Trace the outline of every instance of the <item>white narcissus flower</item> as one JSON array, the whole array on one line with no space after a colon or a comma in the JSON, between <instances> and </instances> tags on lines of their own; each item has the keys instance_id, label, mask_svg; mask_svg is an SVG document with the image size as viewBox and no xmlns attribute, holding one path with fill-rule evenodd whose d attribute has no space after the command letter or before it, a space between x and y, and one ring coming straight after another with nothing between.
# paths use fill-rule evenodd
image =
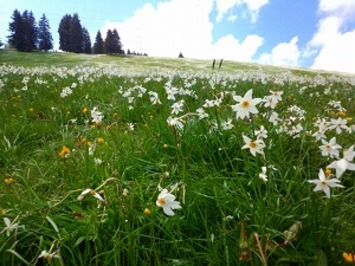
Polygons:
<instances>
[{"instance_id":1,"label":"white narcissus flower","mask_svg":"<svg viewBox=\"0 0 355 266\"><path fill-rule=\"evenodd\" d=\"M243 119L250 116L250 114L257 114L258 112L256 105L263 101L262 100L261 98L252 98L252 94L253 92L251 88L250 90L245 93L244 97L238 96L233 96L233 99L239 103L236 104L231 106L233 111L237 112L236 116L237 120L239 118Z\"/></svg>"},{"instance_id":2,"label":"white narcissus flower","mask_svg":"<svg viewBox=\"0 0 355 266\"><path fill-rule=\"evenodd\" d=\"M182 130L184 128L183 119L182 121L181 117L168 117L167 121L168 125L173 126L180 130Z\"/></svg>"},{"instance_id":3,"label":"white narcissus flower","mask_svg":"<svg viewBox=\"0 0 355 266\"><path fill-rule=\"evenodd\" d=\"M60 258L58 254L55 254L58 252L53 252L51 253L45 250L43 250L38 257L39 258L43 258L49 261L50 261L54 258Z\"/></svg>"},{"instance_id":4,"label":"white narcissus flower","mask_svg":"<svg viewBox=\"0 0 355 266\"><path fill-rule=\"evenodd\" d=\"M104 117L102 113L103 112L98 111L97 107L94 107L91 111L92 122L97 124L101 124L102 122L103 117Z\"/></svg>"},{"instance_id":5,"label":"white narcissus flower","mask_svg":"<svg viewBox=\"0 0 355 266\"><path fill-rule=\"evenodd\" d=\"M273 109L275 108L278 102L282 100L282 97L283 91L270 91L272 94L265 97L264 98L264 102L265 102L264 106L267 107L269 107Z\"/></svg>"},{"instance_id":6,"label":"white narcissus flower","mask_svg":"<svg viewBox=\"0 0 355 266\"><path fill-rule=\"evenodd\" d=\"M279 116L277 112L273 111L270 115L269 119L268 121L272 123L274 124L272 125L277 125L280 119L277 117Z\"/></svg>"},{"instance_id":7,"label":"white narcissus flower","mask_svg":"<svg viewBox=\"0 0 355 266\"><path fill-rule=\"evenodd\" d=\"M198 108L196 111L197 114L199 118L199 120L201 120L205 118L209 117L208 113L206 113L206 111L202 108Z\"/></svg>"},{"instance_id":8,"label":"white narcissus flower","mask_svg":"<svg viewBox=\"0 0 355 266\"><path fill-rule=\"evenodd\" d=\"M322 155L325 156L339 157L339 149L343 148L338 144L336 142L336 137L334 137L328 142L323 139L321 140L323 144L324 145L319 146L322 152Z\"/></svg>"},{"instance_id":9,"label":"white narcissus flower","mask_svg":"<svg viewBox=\"0 0 355 266\"><path fill-rule=\"evenodd\" d=\"M176 201L175 200L176 197L173 195L169 193L167 189L163 189L159 195L158 194L158 198L156 202L156 205L163 208L164 213L169 216L173 216L174 214L173 209L181 209L180 202Z\"/></svg>"},{"instance_id":10,"label":"white narcissus flower","mask_svg":"<svg viewBox=\"0 0 355 266\"><path fill-rule=\"evenodd\" d=\"M1 232L1 233L6 232L6 234L9 238L11 232L19 227L19 223L14 223L14 220L12 223L9 218L5 217L3 219L6 226L5 227Z\"/></svg>"},{"instance_id":11,"label":"white narcissus flower","mask_svg":"<svg viewBox=\"0 0 355 266\"><path fill-rule=\"evenodd\" d=\"M261 171L263 172L259 173L259 178L265 181L266 182L268 181L267 177L268 178L266 174L267 168L268 167L264 166L260 168L263 170Z\"/></svg>"},{"instance_id":12,"label":"white narcissus flower","mask_svg":"<svg viewBox=\"0 0 355 266\"><path fill-rule=\"evenodd\" d=\"M222 121L221 124L223 130L228 130L233 128L234 126L232 123L232 119L228 119L227 121Z\"/></svg>"},{"instance_id":13,"label":"white narcissus flower","mask_svg":"<svg viewBox=\"0 0 355 266\"><path fill-rule=\"evenodd\" d=\"M348 128L346 124L347 124L347 120L339 117L338 119L331 119L330 126L329 124L329 129L335 129L337 134L341 134L342 133L342 129L347 130L347 128Z\"/></svg>"},{"instance_id":14,"label":"white narcissus flower","mask_svg":"<svg viewBox=\"0 0 355 266\"><path fill-rule=\"evenodd\" d=\"M77 199L79 200L83 200L85 196L89 194L91 195L98 200L102 202L104 202L104 200L99 193L98 193L94 190L89 188L87 189L86 189L79 195Z\"/></svg>"},{"instance_id":15,"label":"white narcissus flower","mask_svg":"<svg viewBox=\"0 0 355 266\"><path fill-rule=\"evenodd\" d=\"M355 171L355 164L351 162L354 159L355 155L354 149L354 145L352 145L348 150L343 152L343 158L339 160L334 161L326 167L328 168L337 170L336 171L336 177L339 178L341 177L346 170L350 170Z\"/></svg>"},{"instance_id":16,"label":"white narcissus flower","mask_svg":"<svg viewBox=\"0 0 355 266\"><path fill-rule=\"evenodd\" d=\"M181 112L182 112L184 104L184 102L185 101L181 100L177 102L176 101L173 105L172 103L171 110L172 108L171 114L175 114L176 115L180 113Z\"/></svg>"},{"instance_id":17,"label":"white narcissus flower","mask_svg":"<svg viewBox=\"0 0 355 266\"><path fill-rule=\"evenodd\" d=\"M262 124L259 129L260 130L255 130L254 133L257 137L257 139L265 139L269 136L267 134L268 132L264 127Z\"/></svg>"},{"instance_id":18,"label":"white narcissus flower","mask_svg":"<svg viewBox=\"0 0 355 266\"><path fill-rule=\"evenodd\" d=\"M314 191L318 191L323 190L323 191L329 199L330 197L330 187L345 187L339 184L340 180L336 178L331 179L327 179L325 176L323 169L320 169L319 171L318 178L320 179L309 180L308 182L316 184L316 186L314 189Z\"/></svg>"},{"instance_id":19,"label":"white narcissus flower","mask_svg":"<svg viewBox=\"0 0 355 266\"><path fill-rule=\"evenodd\" d=\"M256 156L256 153L258 153L262 155L264 155L263 149L265 148L265 144L263 140L261 139L257 139L254 141L253 141L248 137L243 135L243 139L245 143L245 145L241 148L244 149L249 149L253 156Z\"/></svg>"}]
</instances>

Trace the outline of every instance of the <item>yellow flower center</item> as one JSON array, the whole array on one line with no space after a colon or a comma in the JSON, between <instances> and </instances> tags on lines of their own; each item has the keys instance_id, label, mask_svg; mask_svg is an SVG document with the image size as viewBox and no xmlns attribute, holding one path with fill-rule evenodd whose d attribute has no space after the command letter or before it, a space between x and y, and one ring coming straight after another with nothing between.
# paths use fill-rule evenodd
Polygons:
<instances>
[{"instance_id":1,"label":"yellow flower center","mask_svg":"<svg viewBox=\"0 0 355 266\"><path fill-rule=\"evenodd\" d=\"M241 102L241 106L244 108L248 108L250 106L250 102L247 100Z\"/></svg>"},{"instance_id":2,"label":"yellow flower center","mask_svg":"<svg viewBox=\"0 0 355 266\"><path fill-rule=\"evenodd\" d=\"M250 142L250 148L256 148L257 146L258 145L254 142L256 141L252 142Z\"/></svg>"},{"instance_id":3,"label":"yellow flower center","mask_svg":"<svg viewBox=\"0 0 355 266\"><path fill-rule=\"evenodd\" d=\"M161 205L165 205L166 203L166 202L163 198L159 198L158 201Z\"/></svg>"},{"instance_id":4,"label":"yellow flower center","mask_svg":"<svg viewBox=\"0 0 355 266\"><path fill-rule=\"evenodd\" d=\"M325 171L325 175L328 177L331 175L332 171L331 169L327 168Z\"/></svg>"}]
</instances>

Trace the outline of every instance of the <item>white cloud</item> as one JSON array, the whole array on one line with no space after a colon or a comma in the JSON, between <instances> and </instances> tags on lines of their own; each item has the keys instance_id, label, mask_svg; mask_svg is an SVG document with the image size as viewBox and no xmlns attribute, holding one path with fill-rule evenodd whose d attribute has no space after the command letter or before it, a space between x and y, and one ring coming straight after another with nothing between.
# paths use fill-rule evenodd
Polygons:
<instances>
[{"instance_id":1,"label":"white cloud","mask_svg":"<svg viewBox=\"0 0 355 266\"><path fill-rule=\"evenodd\" d=\"M257 35L251 35L247 36L245 40L241 43L230 34L219 39L211 48L212 52L215 58L222 58L234 60L239 61L250 61L257 51L257 50L263 43L263 38Z\"/></svg>"},{"instance_id":2,"label":"white cloud","mask_svg":"<svg viewBox=\"0 0 355 266\"><path fill-rule=\"evenodd\" d=\"M222 37L213 44L213 34L212 36L213 25L209 18L209 15L213 8L215 0L170 0L172 1L159 3L155 8L152 4L147 4L135 12L134 16L125 20L122 23L106 22L101 31L104 36L107 30L116 28L118 31L125 49L138 52L145 52L152 56L177 57L181 51L185 57L194 58L219 58L249 61L263 42L263 38L256 35L247 36L242 43L233 36L229 35Z\"/></svg>"},{"instance_id":3,"label":"white cloud","mask_svg":"<svg viewBox=\"0 0 355 266\"><path fill-rule=\"evenodd\" d=\"M354 51L355 37L355 29L354 31L343 33L344 34L339 33L335 34L332 38L327 39L323 44L321 49L318 55L315 59L312 68L317 69L330 70L346 72L355 72L355 55Z\"/></svg>"},{"instance_id":4,"label":"white cloud","mask_svg":"<svg viewBox=\"0 0 355 266\"><path fill-rule=\"evenodd\" d=\"M333 39L337 36L341 25L343 23L341 18L340 18L332 16L328 17L324 18L326 19L321 20L318 26L318 31L314 34L312 39L309 43L310 46L321 46Z\"/></svg>"},{"instance_id":5,"label":"white cloud","mask_svg":"<svg viewBox=\"0 0 355 266\"><path fill-rule=\"evenodd\" d=\"M354 51L355 35L355 29L351 29L347 31L343 31L347 26L347 22L355 21L355 0L339 0L335 1L331 0L319 0L318 11L320 15L317 32L313 36L307 46L307 54L313 55L317 54L311 67L317 69L331 70L347 72L355 72L355 55Z\"/></svg>"},{"instance_id":6,"label":"white cloud","mask_svg":"<svg viewBox=\"0 0 355 266\"><path fill-rule=\"evenodd\" d=\"M282 65L296 66L299 64L299 60L301 55L301 53L297 45L298 40L298 36L294 36L288 43L281 43L277 45L272 49L271 53L263 53L260 57L258 61L261 63L266 64L277 65L281 66Z\"/></svg>"},{"instance_id":7,"label":"white cloud","mask_svg":"<svg viewBox=\"0 0 355 266\"><path fill-rule=\"evenodd\" d=\"M346 16L347 17L353 15L355 15L355 1L353 0L320 0L318 8L319 12L324 13L333 14L335 13L342 17Z\"/></svg>"},{"instance_id":8,"label":"white cloud","mask_svg":"<svg viewBox=\"0 0 355 266\"><path fill-rule=\"evenodd\" d=\"M217 13L216 21L218 22L222 20L225 14L227 14L231 9L245 5L247 8L247 12L250 17L252 22L254 22L257 20L259 12L260 9L267 4L268 4L269 0L216 0L216 4L218 15Z\"/></svg>"}]
</instances>

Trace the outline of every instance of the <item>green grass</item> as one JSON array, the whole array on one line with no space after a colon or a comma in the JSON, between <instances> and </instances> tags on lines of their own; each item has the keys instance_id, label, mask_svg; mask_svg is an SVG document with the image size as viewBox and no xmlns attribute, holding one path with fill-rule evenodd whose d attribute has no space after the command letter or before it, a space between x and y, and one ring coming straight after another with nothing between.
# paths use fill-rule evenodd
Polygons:
<instances>
[{"instance_id":1,"label":"green grass","mask_svg":"<svg viewBox=\"0 0 355 266\"><path fill-rule=\"evenodd\" d=\"M340 117L347 119L348 131L344 130L338 135L333 128L326 131L326 141L336 136L337 143L342 146L341 153L355 143L354 131L353 77L302 70L292 70L226 61L220 71L211 71L211 61L196 60L98 56L55 53L20 53L10 50L1 50L0 83L0 218L7 218L19 224L6 234L4 222L0 227L0 265L254 265L343 265L342 253L352 251L355 247L354 172L347 169L340 179L343 188L331 188L331 197L327 198L323 192L313 192L314 185L306 181L316 179L320 168L325 169L335 158L323 157L319 148L322 142L312 136L318 129L314 122L320 119L327 121ZM233 95L243 96L249 89L253 89L253 97L265 98L271 91L283 91L282 99L273 110L262 103L257 104L259 113L247 119L237 119L232 107L236 102ZM264 150L265 156L258 154L254 157L244 146L243 135L255 139L255 132L262 124L268 132ZM168 216L155 204L162 188L167 188L182 205L173 216ZM78 196L87 188L93 189L106 200L98 208L98 200L89 194L79 201ZM104 115L102 123L97 124L92 121L91 112L95 107ZM167 124L168 117L178 117L184 125L182 129ZM38 257L43 250L54 252L60 257L49 260ZM167 98L166 87L177 87L176 100ZM182 112L172 115L172 104L183 100ZM280 121L275 125L267 120L272 111L279 113ZM220 106L204 107L206 100L221 100ZM267 166L267 183L259 178L262 166ZM197 108L204 108L208 118L198 119ZM62 98L60 95L65 87L72 87L72 94ZM155 105L151 103L152 92L157 93L160 103ZM232 118L233 129L224 130L224 122ZM339 101L342 107L329 105L331 101ZM299 133L293 132L297 125L303 125ZM71 151L64 157L63 146ZM303 115L293 105L305 111ZM129 123L135 124L132 131Z\"/></svg>"}]
</instances>

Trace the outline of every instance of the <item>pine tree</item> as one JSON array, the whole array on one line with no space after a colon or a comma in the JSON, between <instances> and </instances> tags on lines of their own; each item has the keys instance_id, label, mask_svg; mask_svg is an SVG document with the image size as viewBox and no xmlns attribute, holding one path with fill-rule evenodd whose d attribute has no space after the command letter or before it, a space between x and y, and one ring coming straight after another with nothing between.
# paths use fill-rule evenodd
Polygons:
<instances>
[{"instance_id":1,"label":"pine tree","mask_svg":"<svg viewBox=\"0 0 355 266\"><path fill-rule=\"evenodd\" d=\"M8 40L10 44L20 51L26 52L30 52L35 49L38 42L38 31L35 19L32 12L25 10L22 15L17 9L13 12L12 21L9 25L9 30L12 34L8 36Z\"/></svg>"},{"instance_id":2,"label":"pine tree","mask_svg":"<svg viewBox=\"0 0 355 266\"><path fill-rule=\"evenodd\" d=\"M91 41L89 33L85 27L83 27L83 37L84 43L83 45L84 49L84 53L89 54L91 54L92 53L91 48Z\"/></svg>"},{"instance_id":3,"label":"pine tree","mask_svg":"<svg viewBox=\"0 0 355 266\"><path fill-rule=\"evenodd\" d=\"M106 54L112 54L113 52L113 32L110 30L107 31L105 42L104 45L104 50Z\"/></svg>"},{"instance_id":4,"label":"pine tree","mask_svg":"<svg viewBox=\"0 0 355 266\"><path fill-rule=\"evenodd\" d=\"M67 52L82 53L84 52L85 44L83 27L81 25L79 17L77 13L72 16L67 14L61 19L58 30L60 42L60 49ZM91 40L90 43L91 46Z\"/></svg>"},{"instance_id":5,"label":"pine tree","mask_svg":"<svg viewBox=\"0 0 355 266\"><path fill-rule=\"evenodd\" d=\"M116 29L114 29L113 32L113 37L114 49L114 53L124 54L124 52L122 48L122 44L120 38L120 37Z\"/></svg>"},{"instance_id":6,"label":"pine tree","mask_svg":"<svg viewBox=\"0 0 355 266\"><path fill-rule=\"evenodd\" d=\"M94 54L103 54L104 52L104 42L102 38L101 33L102 32L98 31L96 36L96 40L94 44L93 51Z\"/></svg>"},{"instance_id":7,"label":"pine tree","mask_svg":"<svg viewBox=\"0 0 355 266\"><path fill-rule=\"evenodd\" d=\"M77 13L75 13L72 18L70 26L71 47L71 52L78 53L83 53L84 51L84 38L83 29L81 25L79 17Z\"/></svg>"},{"instance_id":8,"label":"pine tree","mask_svg":"<svg viewBox=\"0 0 355 266\"><path fill-rule=\"evenodd\" d=\"M17 49L21 42L22 42L23 30L23 26L22 28L23 23L22 20L22 16L20 12L16 9L15 9L11 18L12 20L13 21L9 23L9 30L11 33L8 37L8 42L9 44Z\"/></svg>"},{"instance_id":9,"label":"pine tree","mask_svg":"<svg viewBox=\"0 0 355 266\"><path fill-rule=\"evenodd\" d=\"M39 45L39 49L42 50L47 51L53 49L53 41L52 36L50 30L50 26L45 14L43 14L39 22L38 33Z\"/></svg>"},{"instance_id":10,"label":"pine tree","mask_svg":"<svg viewBox=\"0 0 355 266\"><path fill-rule=\"evenodd\" d=\"M22 15L24 31L24 37L23 35L24 40L22 44L24 44L19 48L23 49L20 51L29 52L30 52L35 49L38 43L38 30L36 21L32 12L33 11L29 11L25 10Z\"/></svg>"},{"instance_id":11,"label":"pine tree","mask_svg":"<svg viewBox=\"0 0 355 266\"><path fill-rule=\"evenodd\" d=\"M68 14L67 14L61 19L58 30L59 36L59 49L63 50L61 51L70 52L71 50L71 32L70 32L72 16Z\"/></svg>"},{"instance_id":12,"label":"pine tree","mask_svg":"<svg viewBox=\"0 0 355 266\"><path fill-rule=\"evenodd\" d=\"M105 41L105 53L108 54L123 54L124 52L122 48L122 44L121 43L120 38L116 29L112 30L114 31L108 30L107 33Z\"/></svg>"}]
</instances>

